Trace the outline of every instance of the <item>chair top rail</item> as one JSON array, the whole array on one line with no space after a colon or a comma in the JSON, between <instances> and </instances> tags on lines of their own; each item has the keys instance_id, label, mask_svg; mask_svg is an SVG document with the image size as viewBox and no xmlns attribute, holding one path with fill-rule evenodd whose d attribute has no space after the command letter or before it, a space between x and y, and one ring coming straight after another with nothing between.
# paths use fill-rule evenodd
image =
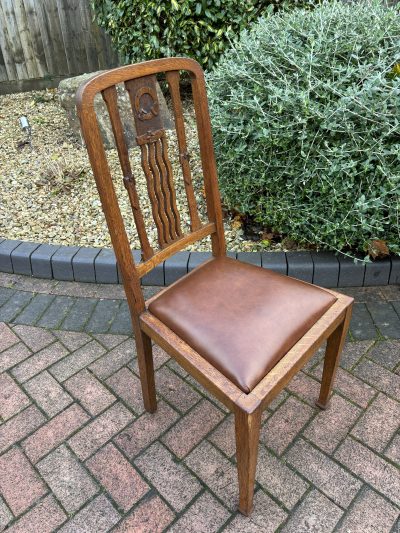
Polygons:
<instances>
[{"instance_id":1,"label":"chair top rail","mask_svg":"<svg viewBox=\"0 0 400 533\"><path fill-rule=\"evenodd\" d=\"M93 106L94 100L96 94L112 86L126 81L160 73L179 70L187 71L194 75L196 79L204 79L204 73L200 66L196 61L189 58L178 57L176 58L165 58L148 61L139 64L123 66L98 74L86 82L78 89L76 97L77 101L77 106L82 109L88 106Z\"/></svg>"}]
</instances>

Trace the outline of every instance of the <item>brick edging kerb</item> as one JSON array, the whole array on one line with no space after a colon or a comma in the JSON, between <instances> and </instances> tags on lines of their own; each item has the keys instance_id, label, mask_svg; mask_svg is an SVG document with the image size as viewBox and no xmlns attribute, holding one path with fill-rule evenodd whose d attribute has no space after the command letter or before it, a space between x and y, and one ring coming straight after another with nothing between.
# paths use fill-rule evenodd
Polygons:
<instances>
[{"instance_id":1,"label":"brick edging kerb","mask_svg":"<svg viewBox=\"0 0 400 533\"><path fill-rule=\"evenodd\" d=\"M113 250L105 248L98 248L44 244L0 238L0 272L26 275L41 278L69 281L116 284L122 282ZM343 255L336 256L333 252L316 252L300 251L298 252L228 252L231 257L309 282L328 288L393 285L400 284L400 257L393 257L373 262L354 261ZM189 252L184 251L176 254L158 266L141 280L144 285L169 285L212 255L208 252ZM140 260L140 253L136 249L133 253L135 260Z\"/></svg>"}]
</instances>

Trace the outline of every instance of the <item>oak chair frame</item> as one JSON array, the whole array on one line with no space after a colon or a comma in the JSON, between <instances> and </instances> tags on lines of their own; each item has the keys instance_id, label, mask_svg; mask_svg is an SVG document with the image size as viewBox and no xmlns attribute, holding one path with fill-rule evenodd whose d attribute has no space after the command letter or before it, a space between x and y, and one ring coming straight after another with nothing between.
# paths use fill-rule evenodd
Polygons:
<instances>
[{"instance_id":1,"label":"oak chair frame","mask_svg":"<svg viewBox=\"0 0 400 533\"><path fill-rule=\"evenodd\" d=\"M262 412L323 343L327 343L320 393L317 405L323 409L327 407L340 356L348 330L353 299L326 288L337 300L261 381L247 395L146 309L151 300L145 302L139 280L158 264L190 244L211 235L213 257L226 255L223 221L203 70L196 61L184 58L168 58L118 68L99 74L80 87L77 94L77 106L83 134L116 256L121 273L131 315L139 366L144 405L147 411L154 412L157 406L152 353L152 340L156 343L217 398L235 415L236 450L239 485L239 511L246 515L250 515L253 505L253 497L261 417ZM165 73L171 94L181 162L191 221L191 232L185 235L180 231L179 218L175 213L173 190L169 191L170 204L165 203L164 222L163 226L160 211L153 214L158 220L160 251L154 252L148 242L117 105L115 84L124 83L131 100L132 110L135 115L135 94L154 93L155 74ZM133 258L110 172L94 108L94 99L98 92L102 94L109 112L124 178L141 244L143 261L136 265ZM179 89L179 71L186 71L190 75L197 126L206 197L208 222L203 225L198 217L191 179ZM159 157L165 145L155 145L163 135L162 126L160 131L149 130L145 135L138 135L138 144L145 144L149 159ZM168 163L164 161L165 175L161 176L158 185L173 187ZM146 110L136 108L136 113L146 114ZM155 198L148 192L154 208ZM145 89L140 84L143 77L145 81Z\"/></svg>"}]
</instances>

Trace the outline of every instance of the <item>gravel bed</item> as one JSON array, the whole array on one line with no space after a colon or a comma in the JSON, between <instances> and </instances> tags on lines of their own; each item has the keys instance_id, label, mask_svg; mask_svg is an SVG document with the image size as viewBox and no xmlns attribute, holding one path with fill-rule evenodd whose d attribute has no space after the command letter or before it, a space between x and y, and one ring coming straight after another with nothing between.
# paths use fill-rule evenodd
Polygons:
<instances>
[{"instance_id":1,"label":"gravel bed","mask_svg":"<svg viewBox=\"0 0 400 533\"><path fill-rule=\"evenodd\" d=\"M0 235L7 238L46 243L103 247L111 246L107 228L85 149L72 138L64 110L59 106L56 89L0 96ZM201 170L197 148L197 137L192 108L187 104L185 108L185 119L187 126L188 145L191 155L191 164L196 196L201 216L204 220L205 208ZM140 248L127 195L124 189L116 149L107 152L115 186L132 248ZM151 244L157 248L155 226L152 219L144 176L141 167L138 147L130 151L133 170L137 180L139 194ZM182 176L177 156L177 145L175 131L168 131L171 160L174 171L178 203L184 231L188 228L189 219ZM247 251L259 249L260 244L243 239L243 231L239 220L225 220L225 226L228 249ZM26 144L27 136L20 128L19 118L22 114L28 117L32 130L31 144ZM209 239L194 244L190 250L210 250Z\"/></svg>"}]
</instances>

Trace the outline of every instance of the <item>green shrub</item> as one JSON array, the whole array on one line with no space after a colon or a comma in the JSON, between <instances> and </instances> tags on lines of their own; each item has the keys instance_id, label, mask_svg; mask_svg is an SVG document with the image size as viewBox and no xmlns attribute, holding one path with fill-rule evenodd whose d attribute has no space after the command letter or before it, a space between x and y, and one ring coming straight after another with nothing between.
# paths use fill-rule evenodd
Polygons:
<instances>
[{"instance_id":1,"label":"green shrub","mask_svg":"<svg viewBox=\"0 0 400 533\"><path fill-rule=\"evenodd\" d=\"M241 30L264 13L271 12L278 7L285 7L311 4L310 0L91 0L98 24L105 28L116 48L126 63L162 57L182 55L192 57L198 61L206 68L212 67L229 44L230 40L237 36Z\"/></svg>"},{"instance_id":2,"label":"green shrub","mask_svg":"<svg viewBox=\"0 0 400 533\"><path fill-rule=\"evenodd\" d=\"M251 215L260 223L301 243L311 242L327 249L361 251L372 238L386 240L390 250L399 253L400 187L400 23L398 10L384 8L378 0L347 4L335 2L323 4L312 11L296 10L261 20L249 31L244 31L239 41L222 57L216 70L208 75L209 94L221 188L224 200L230 207Z\"/></svg>"}]
</instances>

